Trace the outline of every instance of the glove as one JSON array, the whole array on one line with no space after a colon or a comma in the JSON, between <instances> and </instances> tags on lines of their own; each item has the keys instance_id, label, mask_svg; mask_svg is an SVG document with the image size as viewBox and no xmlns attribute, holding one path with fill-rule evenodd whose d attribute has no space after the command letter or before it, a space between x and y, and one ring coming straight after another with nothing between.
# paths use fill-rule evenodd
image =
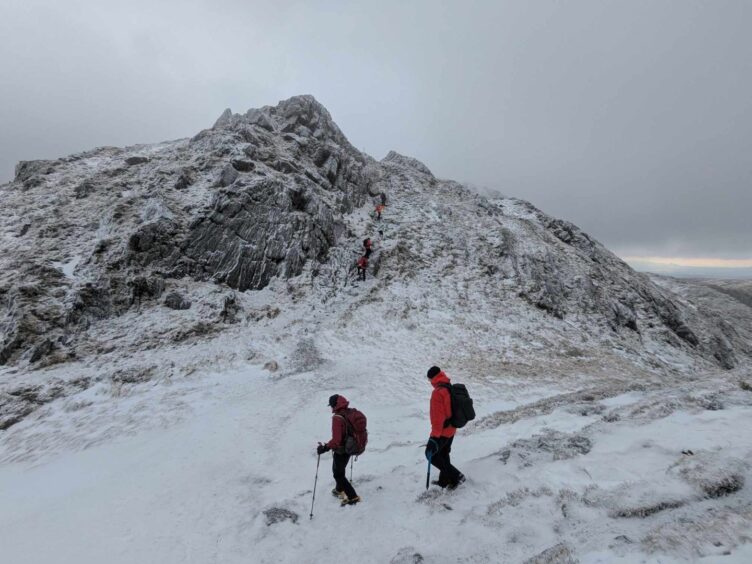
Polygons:
<instances>
[{"instance_id":1,"label":"glove","mask_svg":"<svg viewBox=\"0 0 752 564\"><path fill-rule=\"evenodd\" d=\"M429 439L426 445L425 452L425 456L427 460L431 460L429 459L438 452L439 448L438 442L433 438L429 438Z\"/></svg>"},{"instance_id":2,"label":"glove","mask_svg":"<svg viewBox=\"0 0 752 564\"><path fill-rule=\"evenodd\" d=\"M317 449L317 454L320 455L325 453L330 450L330 448L324 444L320 443L319 442Z\"/></svg>"}]
</instances>

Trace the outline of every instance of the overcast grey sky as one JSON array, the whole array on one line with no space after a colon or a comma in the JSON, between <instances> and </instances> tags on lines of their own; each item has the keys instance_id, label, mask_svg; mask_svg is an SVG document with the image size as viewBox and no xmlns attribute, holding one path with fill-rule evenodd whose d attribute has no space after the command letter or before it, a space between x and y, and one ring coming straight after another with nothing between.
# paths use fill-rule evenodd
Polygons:
<instances>
[{"instance_id":1,"label":"overcast grey sky","mask_svg":"<svg viewBox=\"0 0 752 564\"><path fill-rule=\"evenodd\" d=\"M185 137L211 125L226 106L238 112L302 93L314 94L329 110L352 143L379 159L391 148L423 160L437 175L486 187L529 200L548 213L571 220L621 255L752 258L752 2L727 0L600 0L485 2L256 2L249 0L48 0L2 0L0 7L0 182L11 179L15 161L60 156L101 145L123 145Z\"/></svg>"}]
</instances>

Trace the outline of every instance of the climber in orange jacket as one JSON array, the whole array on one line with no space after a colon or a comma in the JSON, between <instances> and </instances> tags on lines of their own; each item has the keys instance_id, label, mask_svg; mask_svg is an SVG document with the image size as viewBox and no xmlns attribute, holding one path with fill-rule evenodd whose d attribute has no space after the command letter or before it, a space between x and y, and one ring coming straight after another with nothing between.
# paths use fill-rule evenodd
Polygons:
<instances>
[{"instance_id":1,"label":"climber in orange jacket","mask_svg":"<svg viewBox=\"0 0 752 564\"><path fill-rule=\"evenodd\" d=\"M451 396L447 387L451 383L448 377L438 366L432 366L426 374L433 387L430 402L430 413L431 431L425 452L426 456L436 468L440 470L439 479L433 483L444 488L454 489L465 480L464 475L451 464L450 456L452 444L456 431L455 427L451 426L448 422L452 415Z\"/></svg>"}]
</instances>

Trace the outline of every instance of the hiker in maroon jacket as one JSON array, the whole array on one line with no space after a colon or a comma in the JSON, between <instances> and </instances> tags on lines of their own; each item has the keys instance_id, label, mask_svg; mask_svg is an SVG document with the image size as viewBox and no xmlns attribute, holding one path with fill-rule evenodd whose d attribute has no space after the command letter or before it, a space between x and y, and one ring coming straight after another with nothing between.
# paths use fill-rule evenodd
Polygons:
<instances>
[{"instance_id":1,"label":"hiker in maroon jacket","mask_svg":"<svg viewBox=\"0 0 752 564\"><path fill-rule=\"evenodd\" d=\"M372 253L372 243L370 238L366 238L363 242L364 252L364 256L368 259Z\"/></svg>"},{"instance_id":2,"label":"hiker in maroon jacket","mask_svg":"<svg viewBox=\"0 0 752 564\"><path fill-rule=\"evenodd\" d=\"M368 266L368 258L364 255L359 258L357 262L358 275L358 279L362 281L366 281L366 274Z\"/></svg>"},{"instance_id":3,"label":"hiker in maroon jacket","mask_svg":"<svg viewBox=\"0 0 752 564\"><path fill-rule=\"evenodd\" d=\"M319 443L317 450L319 455L331 450L333 451L333 475L337 486L332 491L333 495L340 498L342 506L359 503L360 499L353 487L346 477L346 469L351 456L345 452L344 444L347 432L345 415L349 406L348 400L343 396L334 394L330 397L328 404L332 410L332 439L325 444Z\"/></svg>"}]
</instances>

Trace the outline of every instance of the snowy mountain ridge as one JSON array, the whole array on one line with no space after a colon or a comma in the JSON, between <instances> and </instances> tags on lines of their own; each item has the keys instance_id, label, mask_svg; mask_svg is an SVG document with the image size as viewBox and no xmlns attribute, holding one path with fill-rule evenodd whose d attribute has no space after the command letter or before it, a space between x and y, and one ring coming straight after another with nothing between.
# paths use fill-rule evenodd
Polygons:
<instances>
[{"instance_id":1,"label":"snowy mountain ridge","mask_svg":"<svg viewBox=\"0 0 752 564\"><path fill-rule=\"evenodd\" d=\"M693 309L635 272L574 225L547 216L527 203L509 198L490 201L453 182L437 180L422 162L391 152L379 163L354 149L322 106L311 97L302 96L239 115L225 111L213 127L188 140L124 149L104 148L55 161L20 162L15 182L2 187L6 210L1 293L4 327L0 361L38 366L63 361L84 353L80 345L90 324L136 308L159 309L163 294L186 278L241 290L262 289L275 277L312 279L318 272L349 268L352 254L358 252L358 236L376 236L375 224L361 215L373 196L388 194L386 258L400 271L400 253L433 280L442 266L442 277L474 277L488 300L504 311L518 309L520 299L585 331L594 322L630 352L651 351L651 343L679 355L731 368L750 353L747 339L721 320L710 321L693 315Z\"/></svg>"},{"instance_id":2,"label":"snowy mountain ridge","mask_svg":"<svg viewBox=\"0 0 752 564\"><path fill-rule=\"evenodd\" d=\"M632 561L636 558L711 558L728 551L741 562L749 552L745 532L752 521L748 480L752 443L734 430L751 420L752 395L741 385L751 381L752 309L718 289L638 274L580 229L515 198L486 199L457 182L437 179L423 163L392 151L379 162L353 148L322 105L307 95L241 114L225 111L213 126L190 139L124 148L106 147L57 160L19 163L15 181L0 187L4 209L0 263L0 359L0 505L0 543L37 561L132 561L137 555L152 561L322 561L342 524L341 512L364 540L363 561ZM356 486L366 502L340 511L322 495L316 519L304 524L315 462L312 446L329 432L326 397L340 392L369 415L370 448L356 468ZM421 492L428 392L425 369L435 363L471 388L480 418L458 437L455 460L470 479L463 493ZM99 531L87 549L67 545L61 531L67 524ZM353 267L367 236L376 244L365 283L356 282ZM81 485L75 469L101 468L101 478ZM388 201L381 222L371 212L383 193ZM59 488L34 496L51 479ZM436 540L436 526L455 532ZM19 531L17 514L33 525ZM38 534L51 539L46 548L36 544ZM323 463L318 486L330 479Z\"/></svg>"}]
</instances>

